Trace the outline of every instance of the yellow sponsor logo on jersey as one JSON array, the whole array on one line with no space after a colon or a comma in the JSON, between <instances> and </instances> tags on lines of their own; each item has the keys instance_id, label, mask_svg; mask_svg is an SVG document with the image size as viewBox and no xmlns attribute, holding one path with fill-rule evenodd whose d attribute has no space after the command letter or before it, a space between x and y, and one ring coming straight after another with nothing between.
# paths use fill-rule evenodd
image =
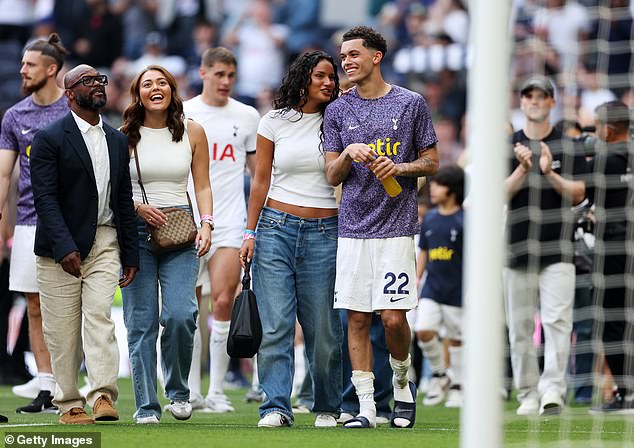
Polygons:
<instances>
[{"instance_id":1,"label":"yellow sponsor logo on jersey","mask_svg":"<svg viewBox=\"0 0 634 448\"><path fill-rule=\"evenodd\" d=\"M398 148L401 144L401 142L392 142L389 136L385 140L381 139L377 139L375 143L369 143L368 146L373 150L380 156L393 156L397 155Z\"/></svg>"},{"instance_id":2,"label":"yellow sponsor logo on jersey","mask_svg":"<svg viewBox=\"0 0 634 448\"><path fill-rule=\"evenodd\" d=\"M26 148L25 152L28 160L30 160L31 145L30 145Z\"/></svg>"},{"instance_id":3,"label":"yellow sponsor logo on jersey","mask_svg":"<svg viewBox=\"0 0 634 448\"><path fill-rule=\"evenodd\" d=\"M454 251L453 249L450 249L444 246L442 246L429 250L429 259L433 261L451 261L453 257Z\"/></svg>"}]
</instances>

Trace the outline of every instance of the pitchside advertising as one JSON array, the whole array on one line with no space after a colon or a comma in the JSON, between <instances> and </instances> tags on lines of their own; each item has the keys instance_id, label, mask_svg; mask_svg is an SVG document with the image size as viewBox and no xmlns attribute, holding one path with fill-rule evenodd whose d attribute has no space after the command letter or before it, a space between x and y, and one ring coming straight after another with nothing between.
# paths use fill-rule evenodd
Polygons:
<instances>
[{"instance_id":1,"label":"pitchside advertising","mask_svg":"<svg viewBox=\"0 0 634 448\"><path fill-rule=\"evenodd\" d=\"M5 447L38 447L43 448L47 447L64 448L78 448L82 447L101 448L101 434L97 432L84 432L80 433L64 432L7 432L4 437Z\"/></svg>"}]
</instances>

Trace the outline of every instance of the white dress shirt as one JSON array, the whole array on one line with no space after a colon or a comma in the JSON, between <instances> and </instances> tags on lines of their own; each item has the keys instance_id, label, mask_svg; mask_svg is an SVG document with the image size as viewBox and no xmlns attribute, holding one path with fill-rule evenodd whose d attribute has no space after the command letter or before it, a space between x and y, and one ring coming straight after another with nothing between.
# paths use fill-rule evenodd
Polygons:
<instances>
[{"instance_id":1,"label":"white dress shirt","mask_svg":"<svg viewBox=\"0 0 634 448\"><path fill-rule=\"evenodd\" d=\"M108 148L105 133L101 116L97 125L92 125L71 111L84 140L91 159L98 193L98 210L97 225L105 225L114 226L113 213L109 205L111 188L110 179L110 165Z\"/></svg>"}]
</instances>

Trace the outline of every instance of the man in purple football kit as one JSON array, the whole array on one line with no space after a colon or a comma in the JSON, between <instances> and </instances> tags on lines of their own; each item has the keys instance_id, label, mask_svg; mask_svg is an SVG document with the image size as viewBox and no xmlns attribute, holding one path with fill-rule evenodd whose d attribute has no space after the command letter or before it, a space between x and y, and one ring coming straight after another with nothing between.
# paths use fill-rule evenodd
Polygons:
<instances>
[{"instance_id":1,"label":"man in purple football kit","mask_svg":"<svg viewBox=\"0 0 634 448\"><path fill-rule=\"evenodd\" d=\"M27 298L27 307L30 340L38 371L36 391L31 391L30 383L13 388L16 394L35 399L30 403L17 409L18 413L28 414L56 412L57 408L52 403L52 396L55 389L55 380L52 373L50 355L43 338L39 291L36 276L36 265L34 251L35 229L37 220L31 183L30 154L32 140L37 131L68 113L69 107L63 90L56 84L56 78L63 64L66 51L62 46L58 35L54 33L45 40L38 40L28 46L24 53L20 72L23 90L30 95L11 107L3 117L0 138L0 210L5 206L10 183L11 173L18 157L20 162L20 173L18 183L17 219L10 264L10 290L24 293Z\"/></svg>"},{"instance_id":2,"label":"man in purple football kit","mask_svg":"<svg viewBox=\"0 0 634 448\"><path fill-rule=\"evenodd\" d=\"M333 186L343 183L339 219L339 232L334 307L348 310L348 333L352 378L360 404L359 415L343 424L345 428L368 428L376 425L372 363L372 349L369 331L373 313L380 312L393 371L394 405L390 425L399 428L411 428L415 422L416 386L407 379L411 362L409 351L411 335L405 314L416 306L414 235L418 232L416 194L418 177L434 174L438 168L437 139L426 102L421 95L385 82L380 71L380 64L387 50L385 39L373 29L361 26L353 28L344 34L340 54L344 71L356 88L328 106L324 120L327 179ZM380 182L396 175L403 191L395 197L390 197Z\"/></svg>"}]
</instances>

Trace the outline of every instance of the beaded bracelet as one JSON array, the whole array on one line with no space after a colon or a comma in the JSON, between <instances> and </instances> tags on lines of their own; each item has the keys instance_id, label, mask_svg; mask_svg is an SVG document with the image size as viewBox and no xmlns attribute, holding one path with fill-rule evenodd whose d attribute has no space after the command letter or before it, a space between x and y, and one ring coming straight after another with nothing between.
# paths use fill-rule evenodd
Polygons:
<instances>
[{"instance_id":1,"label":"beaded bracelet","mask_svg":"<svg viewBox=\"0 0 634 448\"><path fill-rule=\"evenodd\" d=\"M246 229L243 232L243 241L250 240L255 240L256 238L256 233L254 230Z\"/></svg>"}]
</instances>

